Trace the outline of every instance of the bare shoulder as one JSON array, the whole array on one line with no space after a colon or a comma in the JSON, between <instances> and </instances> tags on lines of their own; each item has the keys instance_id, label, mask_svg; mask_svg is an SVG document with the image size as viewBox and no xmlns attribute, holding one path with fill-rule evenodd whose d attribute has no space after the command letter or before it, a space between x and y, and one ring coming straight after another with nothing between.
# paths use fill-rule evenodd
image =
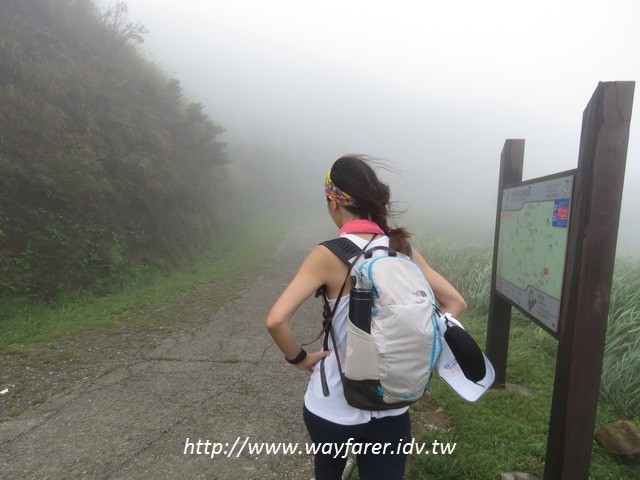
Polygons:
<instances>
[{"instance_id":1,"label":"bare shoulder","mask_svg":"<svg viewBox=\"0 0 640 480\"><path fill-rule=\"evenodd\" d=\"M317 266L322 278L322 284L327 286L328 290L329 298L335 298L339 293L342 285L345 281L345 276L348 272L348 268L342 260L328 248L322 245L318 245L311 253L309 257Z\"/></svg>"},{"instance_id":2,"label":"bare shoulder","mask_svg":"<svg viewBox=\"0 0 640 480\"><path fill-rule=\"evenodd\" d=\"M328 248L324 245L320 244L313 249L308 258L309 259L314 262L317 262L331 272L336 271L342 271L345 266L343 262Z\"/></svg>"},{"instance_id":3,"label":"bare shoulder","mask_svg":"<svg viewBox=\"0 0 640 480\"><path fill-rule=\"evenodd\" d=\"M316 245L308 255L302 264L300 268L301 271L317 275L321 277L325 280L337 269L339 270L342 263L328 248L322 245Z\"/></svg>"}]
</instances>

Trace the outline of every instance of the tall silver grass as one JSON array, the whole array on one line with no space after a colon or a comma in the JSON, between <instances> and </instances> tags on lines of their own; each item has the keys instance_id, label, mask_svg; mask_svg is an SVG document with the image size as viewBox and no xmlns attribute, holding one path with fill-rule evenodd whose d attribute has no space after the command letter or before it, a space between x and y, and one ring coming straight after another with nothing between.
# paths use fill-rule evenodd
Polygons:
<instances>
[{"instance_id":1,"label":"tall silver grass","mask_svg":"<svg viewBox=\"0 0 640 480\"><path fill-rule=\"evenodd\" d=\"M626 417L640 416L640 259L619 257L616 261L613 281L605 351L601 381L601 401L608 403ZM430 265L448 279L464 296L471 311L480 314L488 314L491 273L492 246L476 244L434 236L419 230L413 240L414 247L426 258ZM557 344L554 338L541 329L536 328L532 337L535 346L554 358ZM516 314L513 321L517 321L521 317Z\"/></svg>"},{"instance_id":2,"label":"tall silver grass","mask_svg":"<svg viewBox=\"0 0 640 480\"><path fill-rule=\"evenodd\" d=\"M603 367L601 379L601 400L608 402L626 416L640 416L640 260L631 258L618 258L615 267L613 281Z\"/></svg>"}]
</instances>

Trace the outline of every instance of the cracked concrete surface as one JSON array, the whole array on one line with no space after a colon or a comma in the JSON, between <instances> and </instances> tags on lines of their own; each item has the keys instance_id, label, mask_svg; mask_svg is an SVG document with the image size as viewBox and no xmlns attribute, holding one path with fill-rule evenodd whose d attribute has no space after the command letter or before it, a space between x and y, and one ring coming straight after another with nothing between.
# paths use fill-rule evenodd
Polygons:
<instances>
[{"instance_id":1,"label":"cracked concrete surface","mask_svg":"<svg viewBox=\"0 0 640 480\"><path fill-rule=\"evenodd\" d=\"M255 455L209 456L184 454L186 440L229 443L229 451L235 440L254 442L304 442L308 440L301 414L303 396L307 381L307 375L288 366L264 329L264 319L270 307L292 276L306 254L318 241L331 236L332 231L306 227L291 231L274 257L273 265L236 300L211 315L210 321L196 332L171 338L122 367L76 384L72 389L47 401L28 413L0 424L0 479L58 479L79 478L102 479L265 479L312 478L312 457L305 455ZM308 301L294 318L294 328L300 340L311 339L320 326L320 302Z\"/></svg>"}]
</instances>

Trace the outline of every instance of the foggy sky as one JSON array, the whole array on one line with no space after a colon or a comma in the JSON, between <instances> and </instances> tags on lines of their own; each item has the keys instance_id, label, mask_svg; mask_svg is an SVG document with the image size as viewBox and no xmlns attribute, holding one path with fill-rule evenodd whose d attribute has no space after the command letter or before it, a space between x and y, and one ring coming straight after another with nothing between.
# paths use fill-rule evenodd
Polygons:
<instances>
[{"instance_id":1,"label":"foggy sky","mask_svg":"<svg viewBox=\"0 0 640 480\"><path fill-rule=\"evenodd\" d=\"M480 239L490 241L494 226L499 158L506 138L525 138L524 180L575 168L577 163L582 113L599 81L640 80L639 33L640 3L634 0L584 1L547 0L532 2L462 0L455 2L332 0L317 1L297 0L248 1L186 0L165 3L152 0L128 0L130 20L142 22L150 30L142 49L169 74L179 79L189 99L204 104L210 117L227 130L222 139L231 144L262 140L284 148L309 166L308 174L317 176L318 190L330 163L344 153L363 153L386 159L402 172L389 178L395 199L407 202L412 211L429 211L478 233ZM640 227L635 219L640 202L640 92L635 94L618 251L640 253Z\"/></svg>"}]
</instances>

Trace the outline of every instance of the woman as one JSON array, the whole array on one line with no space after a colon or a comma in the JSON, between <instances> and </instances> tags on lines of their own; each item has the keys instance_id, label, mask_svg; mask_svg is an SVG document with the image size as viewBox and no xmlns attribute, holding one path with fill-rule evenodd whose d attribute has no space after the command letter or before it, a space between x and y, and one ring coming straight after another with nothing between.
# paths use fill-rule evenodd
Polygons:
<instances>
[{"instance_id":1,"label":"woman","mask_svg":"<svg viewBox=\"0 0 640 480\"><path fill-rule=\"evenodd\" d=\"M312 374L304 400L303 416L310 436L314 443L346 445L355 443L391 444L387 451L367 452L357 456L360 479L402 479L407 455L397 454L397 444L410 441L411 430L408 407L379 411L365 411L350 406L345 400L336 359L331 350L337 348L340 357L345 358L346 331L349 300L343 296L333 317L333 327L337 346L329 340L329 350L307 353L296 339L290 323L295 311L315 292L324 285L332 308L347 276L347 266L324 246L318 245L306 258L294 278L271 309L266 321L267 329L288 362L297 368ZM428 265L422 256L408 245L410 234L403 228L390 229L387 218L392 214L389 187L380 181L365 157L349 155L340 158L333 165L325 181L328 213L340 231L339 236L346 235L360 247L388 246L411 256L420 267L432 288L440 309L458 317L466 308L465 301L452 285ZM318 453L315 458L315 480L340 479L346 463L346 455L327 454ZM330 394L325 397L321 383L320 368L315 368L325 358L325 374ZM348 282L343 292L349 292L351 287Z\"/></svg>"}]
</instances>

